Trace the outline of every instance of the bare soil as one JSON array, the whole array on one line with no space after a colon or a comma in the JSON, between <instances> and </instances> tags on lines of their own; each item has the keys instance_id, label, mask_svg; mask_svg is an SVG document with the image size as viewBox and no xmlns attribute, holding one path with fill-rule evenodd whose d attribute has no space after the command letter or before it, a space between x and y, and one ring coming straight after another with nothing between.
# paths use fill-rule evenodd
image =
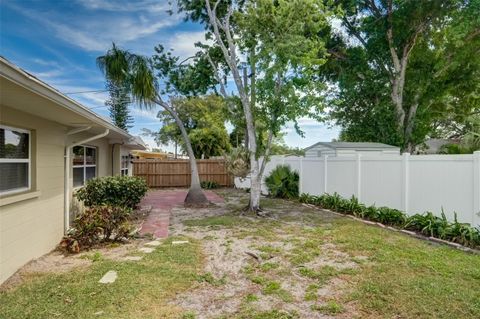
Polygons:
<instances>
[{"instance_id":1,"label":"bare soil","mask_svg":"<svg viewBox=\"0 0 480 319\"><path fill-rule=\"evenodd\" d=\"M196 238L202 243L205 259L204 272L213 278L213 282L202 282L195 288L178 296L172 303L194 314L196 318L230 318L243 314L267 312L276 309L291 314L296 318L330 318L334 316L315 310L320 306L347 292L348 271L357 269L357 264L352 257L341 251L332 243L322 243L312 249L311 256L306 256L309 261L301 264L291 263L302 252L298 249L316 238L312 233L319 228L297 218L302 214L301 208L285 201L280 206L264 207L269 218L249 216L242 211L247 195L240 191L222 191L227 201L215 208L203 209L176 208L172 211L171 234ZM235 226L216 224L215 217L229 216L242 221ZM354 304L345 306L335 318L349 318L355 314ZM332 276L327 274L325 280L317 278L315 274L305 275L302 268L314 273L326 267L332 271ZM328 215L323 224L327 228L331 226L330 222L335 216ZM200 226L191 226L192 221L204 219L206 222ZM274 283L279 283L280 287L274 287ZM212 224L208 226L208 220L212 220Z\"/></svg>"}]
</instances>

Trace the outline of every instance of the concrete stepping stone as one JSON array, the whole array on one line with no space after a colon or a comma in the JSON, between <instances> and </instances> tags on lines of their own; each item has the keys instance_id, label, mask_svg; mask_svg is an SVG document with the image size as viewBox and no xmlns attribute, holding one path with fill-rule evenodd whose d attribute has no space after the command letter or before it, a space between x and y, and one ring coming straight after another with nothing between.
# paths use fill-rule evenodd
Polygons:
<instances>
[{"instance_id":1,"label":"concrete stepping stone","mask_svg":"<svg viewBox=\"0 0 480 319\"><path fill-rule=\"evenodd\" d=\"M144 253L151 253L155 250L153 248L147 247L141 247L139 250Z\"/></svg>"},{"instance_id":2,"label":"concrete stepping stone","mask_svg":"<svg viewBox=\"0 0 480 319\"><path fill-rule=\"evenodd\" d=\"M127 261L139 261L143 259L143 257L141 256L126 256L124 259Z\"/></svg>"},{"instance_id":3,"label":"concrete stepping stone","mask_svg":"<svg viewBox=\"0 0 480 319\"><path fill-rule=\"evenodd\" d=\"M189 241L172 241L172 245L180 245L189 243Z\"/></svg>"},{"instance_id":4,"label":"concrete stepping stone","mask_svg":"<svg viewBox=\"0 0 480 319\"><path fill-rule=\"evenodd\" d=\"M145 243L146 246L153 246L155 247L160 245L161 243L161 242L157 240L155 240Z\"/></svg>"},{"instance_id":5,"label":"concrete stepping stone","mask_svg":"<svg viewBox=\"0 0 480 319\"><path fill-rule=\"evenodd\" d=\"M117 272L113 270L109 270L99 281L99 283L106 284L114 283L116 281L117 277Z\"/></svg>"}]
</instances>

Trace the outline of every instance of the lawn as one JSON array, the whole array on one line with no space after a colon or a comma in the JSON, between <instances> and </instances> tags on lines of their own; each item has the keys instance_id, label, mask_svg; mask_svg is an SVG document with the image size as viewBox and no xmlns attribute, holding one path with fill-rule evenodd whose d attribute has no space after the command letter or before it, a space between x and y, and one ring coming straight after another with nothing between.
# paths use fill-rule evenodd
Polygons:
<instances>
[{"instance_id":1,"label":"lawn","mask_svg":"<svg viewBox=\"0 0 480 319\"><path fill-rule=\"evenodd\" d=\"M220 194L225 197L225 204L214 208L196 209L175 208L171 222L171 237L139 262L125 262L104 257L98 258L87 267L78 268L63 274L24 275L24 282L19 286L0 293L0 318L273 318L323 318L327 316L339 318L480 318L480 256L416 239L400 233L368 225L323 211L313 209L294 202L264 198L263 205L269 214L268 218L258 218L244 213L242 209L247 200L247 194L238 191L222 190ZM106 272L114 268L120 274L115 284L99 285L98 280ZM181 245L172 245L171 240L188 239L189 243Z\"/></svg>"}]
</instances>

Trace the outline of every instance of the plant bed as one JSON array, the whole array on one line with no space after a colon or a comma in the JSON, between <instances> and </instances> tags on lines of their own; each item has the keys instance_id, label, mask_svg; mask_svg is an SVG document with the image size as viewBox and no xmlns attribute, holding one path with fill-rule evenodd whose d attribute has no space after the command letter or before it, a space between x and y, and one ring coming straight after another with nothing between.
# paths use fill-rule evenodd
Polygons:
<instances>
[{"instance_id":1,"label":"plant bed","mask_svg":"<svg viewBox=\"0 0 480 319\"><path fill-rule=\"evenodd\" d=\"M398 210L385 207L378 208L374 206L367 207L359 202L353 195L351 199L345 199L334 193L333 195L327 194L319 196L313 196L306 194L302 194L298 200L308 207L313 207L320 208L344 215L371 225L376 225L383 228L388 228L394 230L400 230L401 232L415 237L448 245L462 250L480 254L480 229L472 227L468 224L464 223L459 223L456 218L456 213L454 222L449 222L442 211L442 217L437 217L430 212L409 216Z\"/></svg>"}]
</instances>

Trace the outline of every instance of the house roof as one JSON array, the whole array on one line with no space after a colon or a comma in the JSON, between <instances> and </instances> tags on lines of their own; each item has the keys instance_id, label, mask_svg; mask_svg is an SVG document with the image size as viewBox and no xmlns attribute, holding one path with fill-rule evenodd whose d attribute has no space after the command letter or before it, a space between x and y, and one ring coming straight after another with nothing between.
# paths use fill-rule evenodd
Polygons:
<instances>
[{"instance_id":1,"label":"house roof","mask_svg":"<svg viewBox=\"0 0 480 319\"><path fill-rule=\"evenodd\" d=\"M114 125L106 119L92 111L78 102L67 96L48 84L40 80L33 75L22 69L1 56L0 57L0 94L0 102L4 105L49 120L65 125L68 128L73 128L85 126L91 126L90 133L98 133L106 129L111 130L107 138L119 140L133 148L145 149L145 145L141 138L132 135Z\"/></svg>"},{"instance_id":2,"label":"house roof","mask_svg":"<svg viewBox=\"0 0 480 319\"><path fill-rule=\"evenodd\" d=\"M306 151L317 146L322 146L333 149L345 149L366 150L373 150L388 149L392 150L399 149L399 147L381 143L367 142L318 142L304 149Z\"/></svg>"}]
</instances>

